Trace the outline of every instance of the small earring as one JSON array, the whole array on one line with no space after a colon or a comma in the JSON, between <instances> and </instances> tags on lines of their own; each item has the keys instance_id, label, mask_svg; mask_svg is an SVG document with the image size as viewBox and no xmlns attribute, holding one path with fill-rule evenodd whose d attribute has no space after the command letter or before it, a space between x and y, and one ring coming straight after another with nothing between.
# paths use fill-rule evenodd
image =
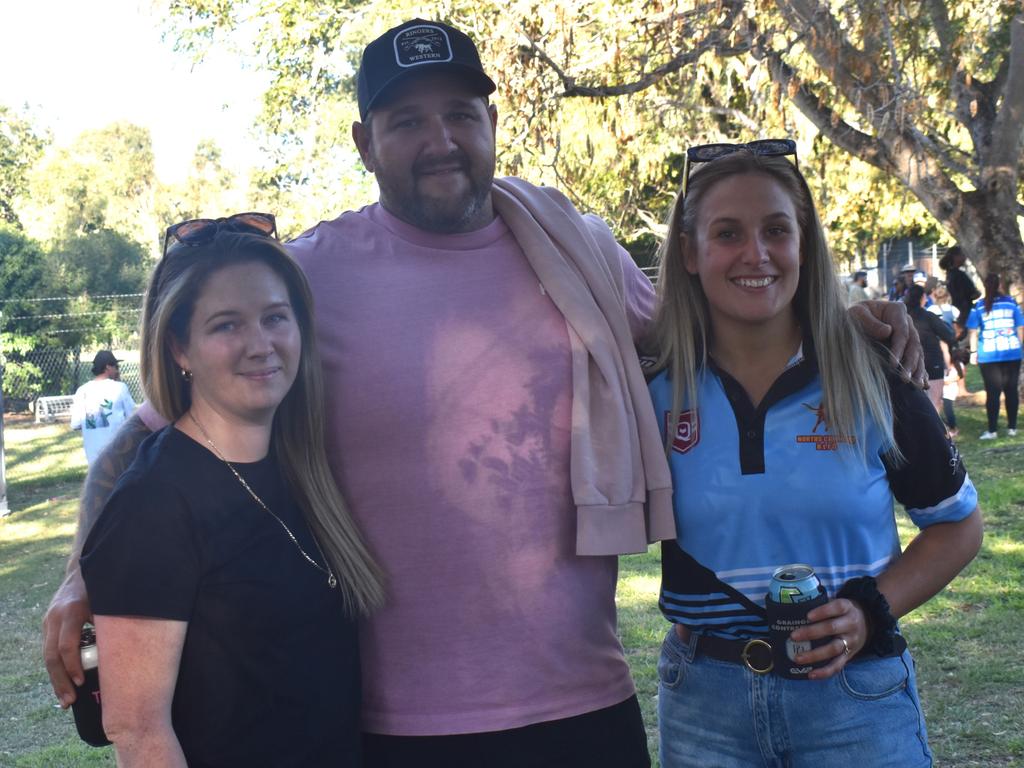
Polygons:
<instances>
[{"instance_id":1,"label":"small earring","mask_svg":"<svg viewBox=\"0 0 1024 768\"><path fill-rule=\"evenodd\" d=\"M180 371L182 377L186 382L191 383L193 376L192 371L182 368Z\"/></svg>"}]
</instances>

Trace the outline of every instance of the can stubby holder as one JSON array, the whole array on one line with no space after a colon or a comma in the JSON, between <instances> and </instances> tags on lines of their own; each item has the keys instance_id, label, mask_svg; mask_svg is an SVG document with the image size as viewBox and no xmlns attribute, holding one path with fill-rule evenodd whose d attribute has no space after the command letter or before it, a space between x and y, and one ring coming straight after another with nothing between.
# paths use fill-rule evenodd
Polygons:
<instances>
[{"instance_id":1,"label":"can stubby holder","mask_svg":"<svg viewBox=\"0 0 1024 768\"><path fill-rule=\"evenodd\" d=\"M111 744L103 729L98 668L98 659L94 629L88 626L83 629L80 644L80 651L85 680L81 686L75 686L76 696L75 702L71 705L78 734L83 741L92 746L101 747Z\"/></svg>"},{"instance_id":2,"label":"can stubby holder","mask_svg":"<svg viewBox=\"0 0 1024 768\"><path fill-rule=\"evenodd\" d=\"M812 610L828 602L828 596L823 586L819 586L817 595L813 599L795 603L780 603L767 596L765 604L774 664L773 670L776 674L789 679L806 679L812 669L824 666L828 661L824 661L811 665L798 665L793 658L799 654L826 644L832 639L827 637L816 640L794 643L789 637L791 632L810 623L807 619L807 614Z\"/></svg>"}]
</instances>

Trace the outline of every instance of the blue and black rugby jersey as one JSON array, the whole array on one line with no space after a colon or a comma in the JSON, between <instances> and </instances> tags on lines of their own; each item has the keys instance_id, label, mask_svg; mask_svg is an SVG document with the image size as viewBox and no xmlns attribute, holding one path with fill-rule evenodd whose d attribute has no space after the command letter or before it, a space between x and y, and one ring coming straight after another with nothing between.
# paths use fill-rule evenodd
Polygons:
<instances>
[{"instance_id":1,"label":"blue and black rugby jersey","mask_svg":"<svg viewBox=\"0 0 1024 768\"><path fill-rule=\"evenodd\" d=\"M991 311L986 313L984 299L979 299L972 308L966 323L967 329L980 329L977 352L977 360L979 364L1014 361L1022 358L1022 351L1017 328L1024 325L1024 313L1011 297L1003 295L995 298Z\"/></svg>"},{"instance_id":2,"label":"blue and black rugby jersey","mask_svg":"<svg viewBox=\"0 0 1024 768\"><path fill-rule=\"evenodd\" d=\"M678 539L662 543L661 609L668 619L715 636L746 637L767 635L763 603L772 571L781 565L798 562L811 564L831 596L850 578L881 573L901 553L892 500L900 501L917 527L967 518L977 505L977 494L958 453L927 396L917 388L894 379L891 383L895 440L906 461L898 466L883 455L881 434L873 425L858 435L833 435L822 407L822 391L816 361L807 342L808 356L796 355L756 409L737 381L712 364L699 375L699 414L684 408L677 425L670 458ZM648 385L664 433L670 417L672 394L666 371ZM866 463L852 452L836 450L849 441L867 444Z\"/></svg>"}]
</instances>

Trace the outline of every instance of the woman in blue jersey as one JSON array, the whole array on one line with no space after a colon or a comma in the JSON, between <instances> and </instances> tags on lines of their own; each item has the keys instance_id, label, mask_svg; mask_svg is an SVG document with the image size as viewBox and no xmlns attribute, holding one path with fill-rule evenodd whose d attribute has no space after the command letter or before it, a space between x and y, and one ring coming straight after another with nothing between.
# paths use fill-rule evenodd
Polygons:
<instances>
[{"instance_id":1,"label":"woman in blue jersey","mask_svg":"<svg viewBox=\"0 0 1024 768\"><path fill-rule=\"evenodd\" d=\"M996 438L1001 395L1005 398L1008 436L1015 436L1019 403L1018 385L1024 341L1024 314L1014 300L1001 290L999 274L991 273L984 279L985 297L976 301L965 324L970 333L971 347L976 353L986 392L987 431L979 437L984 440Z\"/></svg>"},{"instance_id":2,"label":"woman in blue jersey","mask_svg":"<svg viewBox=\"0 0 1024 768\"><path fill-rule=\"evenodd\" d=\"M663 578L660 606L671 623L659 660L661 757L663 766L924 766L932 764L910 656L895 621L939 592L977 553L983 534L975 489L927 394L895 376L886 358L849 321L828 248L806 183L793 161L795 143L780 139L743 145L711 145L688 150L684 185L676 199L661 257L656 331L661 355L650 389L663 428L673 476L678 540L663 543ZM785 679L772 666L764 604L771 572L789 562L811 564L830 596L790 638L794 643L824 643L795 656L798 665L818 665L807 679ZM901 554L893 508L895 496L921 531Z\"/></svg>"}]
</instances>

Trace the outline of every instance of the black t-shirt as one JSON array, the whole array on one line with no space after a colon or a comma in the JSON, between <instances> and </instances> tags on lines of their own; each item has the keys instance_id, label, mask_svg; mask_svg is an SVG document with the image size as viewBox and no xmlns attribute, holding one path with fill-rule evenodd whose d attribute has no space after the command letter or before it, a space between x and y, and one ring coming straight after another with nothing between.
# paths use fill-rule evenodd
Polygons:
<instances>
[{"instance_id":1,"label":"black t-shirt","mask_svg":"<svg viewBox=\"0 0 1024 768\"><path fill-rule=\"evenodd\" d=\"M93 610L96 614L151 617L189 622L173 702L173 725L190 766L359 766L359 663L355 621L346 615L339 592L328 587L327 576L304 559L281 525L253 500L223 462L203 446L171 426L145 439L133 464L121 478L85 544L81 564ZM323 559L272 457L235 467L260 498L286 523L306 552L323 565Z\"/></svg>"},{"instance_id":2,"label":"black t-shirt","mask_svg":"<svg viewBox=\"0 0 1024 768\"><path fill-rule=\"evenodd\" d=\"M940 345L941 341L952 347L956 342L955 332L936 315L919 306L907 308L917 331L921 342L927 374L930 380L940 380L944 378L945 370L945 359Z\"/></svg>"},{"instance_id":3,"label":"black t-shirt","mask_svg":"<svg viewBox=\"0 0 1024 768\"><path fill-rule=\"evenodd\" d=\"M973 303L981 295L976 286L967 274L958 268L947 270L946 277L947 287L953 306L957 308L960 314L958 319L959 325L965 325Z\"/></svg>"}]
</instances>

